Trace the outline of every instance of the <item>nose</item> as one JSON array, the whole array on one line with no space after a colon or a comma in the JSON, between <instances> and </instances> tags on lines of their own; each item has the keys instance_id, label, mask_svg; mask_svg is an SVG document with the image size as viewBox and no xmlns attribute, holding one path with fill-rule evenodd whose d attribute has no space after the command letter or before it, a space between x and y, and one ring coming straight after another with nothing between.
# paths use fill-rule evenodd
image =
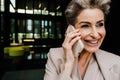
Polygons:
<instances>
[{"instance_id":1,"label":"nose","mask_svg":"<svg viewBox=\"0 0 120 80\"><path fill-rule=\"evenodd\" d=\"M99 33L97 29L96 28L92 28L90 35L91 36L95 38L98 38L99 37Z\"/></svg>"}]
</instances>

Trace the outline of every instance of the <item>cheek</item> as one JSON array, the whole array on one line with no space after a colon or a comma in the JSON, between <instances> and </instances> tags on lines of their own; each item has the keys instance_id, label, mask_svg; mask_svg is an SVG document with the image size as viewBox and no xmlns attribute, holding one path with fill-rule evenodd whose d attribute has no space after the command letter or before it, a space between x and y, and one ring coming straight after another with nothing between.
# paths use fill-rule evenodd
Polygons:
<instances>
[{"instance_id":1,"label":"cheek","mask_svg":"<svg viewBox=\"0 0 120 80\"><path fill-rule=\"evenodd\" d=\"M89 29L82 29L81 32L82 37L89 35L92 31ZM105 37L106 33L106 32L105 28L102 28L97 30L98 34L99 34L103 37Z\"/></svg>"},{"instance_id":2,"label":"cheek","mask_svg":"<svg viewBox=\"0 0 120 80\"><path fill-rule=\"evenodd\" d=\"M85 36L86 35L90 34L91 31L87 29L83 30L85 29L81 30L81 34Z\"/></svg>"},{"instance_id":3,"label":"cheek","mask_svg":"<svg viewBox=\"0 0 120 80\"><path fill-rule=\"evenodd\" d=\"M105 28L101 29L99 32L104 38L106 34L106 32Z\"/></svg>"}]
</instances>

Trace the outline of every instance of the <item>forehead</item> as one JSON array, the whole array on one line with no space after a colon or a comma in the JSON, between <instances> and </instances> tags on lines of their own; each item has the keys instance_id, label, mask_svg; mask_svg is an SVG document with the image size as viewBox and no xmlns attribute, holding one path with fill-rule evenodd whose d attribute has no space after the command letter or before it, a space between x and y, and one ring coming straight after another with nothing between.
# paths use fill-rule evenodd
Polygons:
<instances>
[{"instance_id":1,"label":"forehead","mask_svg":"<svg viewBox=\"0 0 120 80\"><path fill-rule=\"evenodd\" d=\"M84 9L77 17L77 21L95 21L104 20L104 14L100 9L94 8L92 9Z\"/></svg>"}]
</instances>

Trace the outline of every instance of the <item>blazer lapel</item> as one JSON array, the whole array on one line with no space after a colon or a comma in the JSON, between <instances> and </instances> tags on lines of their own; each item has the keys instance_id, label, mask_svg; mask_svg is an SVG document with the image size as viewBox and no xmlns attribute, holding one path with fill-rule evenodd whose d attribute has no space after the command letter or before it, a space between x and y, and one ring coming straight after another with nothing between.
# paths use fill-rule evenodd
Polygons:
<instances>
[{"instance_id":1,"label":"blazer lapel","mask_svg":"<svg viewBox=\"0 0 120 80\"><path fill-rule=\"evenodd\" d=\"M78 67L78 60L76 58L75 61L72 74L72 80L82 80L80 74Z\"/></svg>"},{"instance_id":2,"label":"blazer lapel","mask_svg":"<svg viewBox=\"0 0 120 80\"><path fill-rule=\"evenodd\" d=\"M102 53L99 51L95 53L96 57L97 60L99 65L104 78L106 79L104 80L111 80L110 75L110 69L109 71L110 67L110 62L107 60L106 59L104 55L103 54L105 53Z\"/></svg>"}]
</instances>

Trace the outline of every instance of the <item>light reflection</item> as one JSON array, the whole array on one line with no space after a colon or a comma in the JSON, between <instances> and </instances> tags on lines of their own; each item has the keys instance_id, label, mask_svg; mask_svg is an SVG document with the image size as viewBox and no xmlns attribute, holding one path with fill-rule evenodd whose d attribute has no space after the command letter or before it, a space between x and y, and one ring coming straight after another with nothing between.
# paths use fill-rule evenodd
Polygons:
<instances>
[{"instance_id":1,"label":"light reflection","mask_svg":"<svg viewBox=\"0 0 120 80\"><path fill-rule=\"evenodd\" d=\"M59 5L56 9L56 10L60 9L60 7Z\"/></svg>"},{"instance_id":2,"label":"light reflection","mask_svg":"<svg viewBox=\"0 0 120 80\"><path fill-rule=\"evenodd\" d=\"M25 13L25 10L23 9L18 9L18 13Z\"/></svg>"},{"instance_id":3,"label":"light reflection","mask_svg":"<svg viewBox=\"0 0 120 80\"><path fill-rule=\"evenodd\" d=\"M0 0L1 2L0 3L1 7L1 11L4 11L4 0Z\"/></svg>"},{"instance_id":4,"label":"light reflection","mask_svg":"<svg viewBox=\"0 0 120 80\"><path fill-rule=\"evenodd\" d=\"M15 13L15 9L10 5L10 12Z\"/></svg>"},{"instance_id":5,"label":"light reflection","mask_svg":"<svg viewBox=\"0 0 120 80\"><path fill-rule=\"evenodd\" d=\"M16 0L10 0L14 8L17 6L15 6Z\"/></svg>"},{"instance_id":6,"label":"light reflection","mask_svg":"<svg viewBox=\"0 0 120 80\"><path fill-rule=\"evenodd\" d=\"M25 39L22 41L27 42L35 42L35 39Z\"/></svg>"},{"instance_id":7,"label":"light reflection","mask_svg":"<svg viewBox=\"0 0 120 80\"><path fill-rule=\"evenodd\" d=\"M30 31L32 30L32 20L27 20L27 30Z\"/></svg>"},{"instance_id":8,"label":"light reflection","mask_svg":"<svg viewBox=\"0 0 120 80\"><path fill-rule=\"evenodd\" d=\"M26 13L31 14L33 14L33 10L26 10Z\"/></svg>"},{"instance_id":9,"label":"light reflection","mask_svg":"<svg viewBox=\"0 0 120 80\"><path fill-rule=\"evenodd\" d=\"M28 14L34 14L32 13L37 14L48 15L55 16L55 14L58 16L62 16L62 12L60 11L56 13L51 11L47 10L47 8L43 6L43 9L40 10L40 9L42 6L42 4L40 2L38 6L40 8L38 9L34 9L30 10L30 8L28 11L28 6L26 5L25 9L18 8L17 11L19 13L25 13L26 12ZM15 13L15 8L16 8L15 4L16 2L15 1L17 0L10 0L12 4L12 7L10 3L10 12ZM4 9L4 0L1 0L1 10ZM61 6L57 6L56 9L57 10L59 10ZM2 7L2 5L3 5L3 6ZM14 7L14 8L13 9L13 7Z\"/></svg>"},{"instance_id":10,"label":"light reflection","mask_svg":"<svg viewBox=\"0 0 120 80\"><path fill-rule=\"evenodd\" d=\"M39 8L41 8L41 3L39 3Z\"/></svg>"}]
</instances>

